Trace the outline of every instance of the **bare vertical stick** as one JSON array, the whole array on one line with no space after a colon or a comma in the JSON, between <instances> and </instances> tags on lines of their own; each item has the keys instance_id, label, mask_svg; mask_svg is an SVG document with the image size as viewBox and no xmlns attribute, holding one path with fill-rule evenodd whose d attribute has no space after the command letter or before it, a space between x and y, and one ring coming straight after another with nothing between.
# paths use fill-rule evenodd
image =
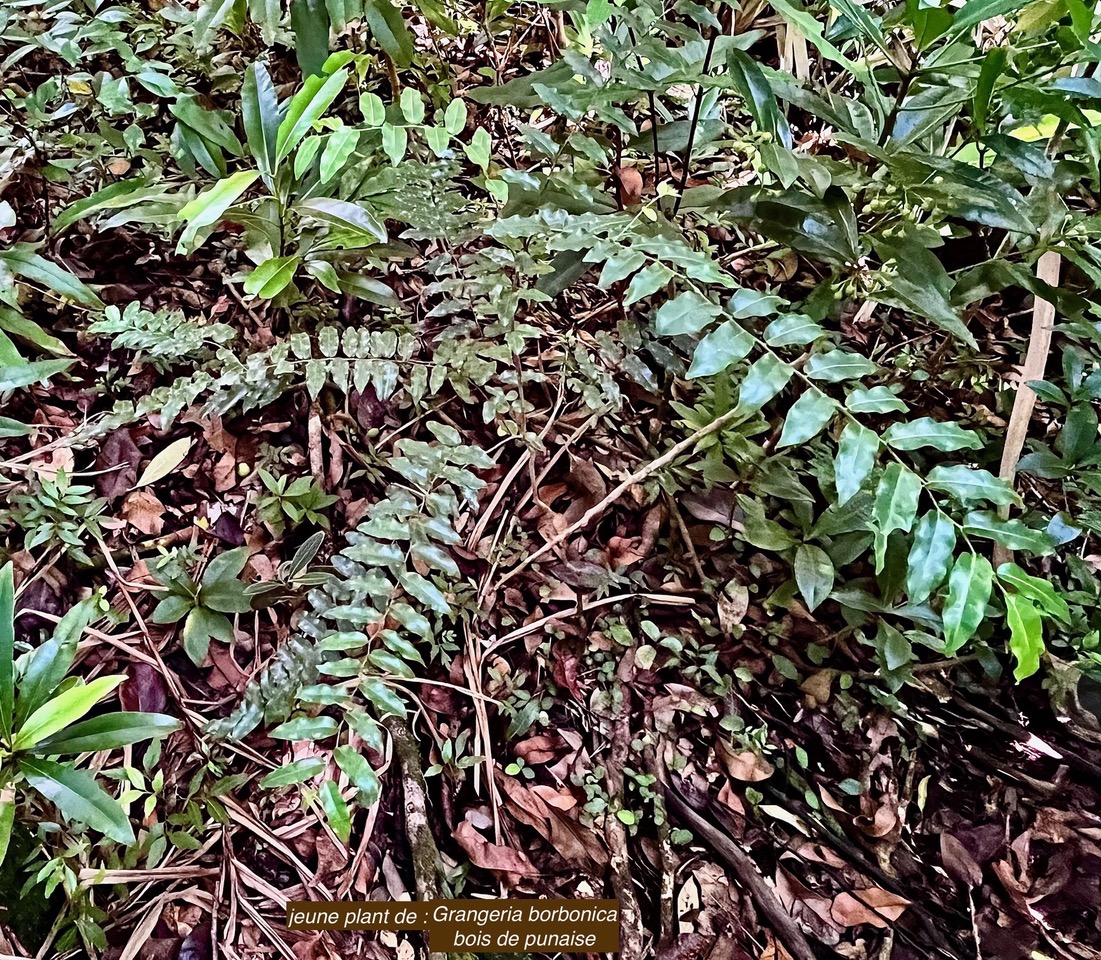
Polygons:
<instances>
[{"instance_id":1,"label":"bare vertical stick","mask_svg":"<svg viewBox=\"0 0 1101 960\"><path fill-rule=\"evenodd\" d=\"M1034 303L1028 347L1008 427L998 476L1012 484L1023 448L1036 400L1036 393L1028 386L1029 382L1043 379L1050 350L1055 312L1055 305L1037 295ZM1061 258L1058 253L1049 251L1039 258L1036 272L1038 280L1055 287L1059 282ZM1012 552L1000 546L995 546L994 557L996 566L1011 560ZM1008 507L1002 507L1002 516L1007 516Z\"/></svg>"}]
</instances>

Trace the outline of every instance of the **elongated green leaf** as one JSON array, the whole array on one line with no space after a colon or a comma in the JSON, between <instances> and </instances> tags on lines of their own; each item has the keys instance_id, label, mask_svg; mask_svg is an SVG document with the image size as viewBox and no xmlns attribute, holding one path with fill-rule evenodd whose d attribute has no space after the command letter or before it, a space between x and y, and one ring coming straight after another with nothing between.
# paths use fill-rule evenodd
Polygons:
<instances>
[{"instance_id":1,"label":"elongated green leaf","mask_svg":"<svg viewBox=\"0 0 1101 960\"><path fill-rule=\"evenodd\" d=\"M414 56L414 46L413 37L403 19L400 11L388 0L365 0L363 15L373 36L381 48L394 62L398 67L405 68L411 64Z\"/></svg>"},{"instance_id":2,"label":"elongated green leaf","mask_svg":"<svg viewBox=\"0 0 1101 960\"><path fill-rule=\"evenodd\" d=\"M299 67L304 76L319 75L323 72L323 66L328 56L330 28L330 19L324 0L291 0L290 9L292 30L295 38L295 52Z\"/></svg>"},{"instance_id":3,"label":"elongated green leaf","mask_svg":"<svg viewBox=\"0 0 1101 960\"><path fill-rule=\"evenodd\" d=\"M928 474L927 487L945 492L965 506L970 506L978 502L987 501L999 506L1008 506L1018 504L1021 500L1010 484L985 470L961 465L946 466L938 465Z\"/></svg>"},{"instance_id":4,"label":"elongated green leaf","mask_svg":"<svg viewBox=\"0 0 1101 960\"><path fill-rule=\"evenodd\" d=\"M100 788L90 776L69 766L39 758L24 757L21 763L21 770L33 788L57 806L65 818L83 823L116 841L128 845L134 842L134 834L128 818L119 804Z\"/></svg>"},{"instance_id":5,"label":"elongated green leaf","mask_svg":"<svg viewBox=\"0 0 1101 960\"><path fill-rule=\"evenodd\" d=\"M244 292L266 299L272 299L284 290L292 280L301 262L301 257L295 256L274 257L264 262L248 275L244 283Z\"/></svg>"},{"instance_id":6,"label":"elongated green leaf","mask_svg":"<svg viewBox=\"0 0 1101 960\"><path fill-rule=\"evenodd\" d=\"M899 398L886 386L876 386L869 388L857 387L849 393L846 402L846 407L855 414L879 414L891 412L908 412L908 405Z\"/></svg>"},{"instance_id":7,"label":"elongated green leaf","mask_svg":"<svg viewBox=\"0 0 1101 960\"><path fill-rule=\"evenodd\" d=\"M829 382L839 382L869 375L876 372L878 367L866 358L853 352L837 349L821 354L815 354L808 359L805 368L807 376Z\"/></svg>"},{"instance_id":8,"label":"elongated green leaf","mask_svg":"<svg viewBox=\"0 0 1101 960\"><path fill-rule=\"evenodd\" d=\"M48 333L38 324L14 310L0 308L0 330L15 338L56 356L71 357L73 353L62 341Z\"/></svg>"},{"instance_id":9,"label":"elongated green leaf","mask_svg":"<svg viewBox=\"0 0 1101 960\"><path fill-rule=\"evenodd\" d=\"M327 781L322 787L319 793L319 798L327 820L334 833L342 843L347 843L350 838L351 828L351 822L347 804L340 792L335 782Z\"/></svg>"},{"instance_id":10,"label":"elongated green leaf","mask_svg":"<svg viewBox=\"0 0 1101 960\"><path fill-rule=\"evenodd\" d=\"M81 684L65 690L45 703L30 715L15 734L14 749L25 750L84 716L90 709L107 696L126 678L121 675L98 678L87 684Z\"/></svg>"},{"instance_id":11,"label":"elongated green leaf","mask_svg":"<svg viewBox=\"0 0 1101 960\"><path fill-rule=\"evenodd\" d=\"M0 571L0 733L6 741L11 737L14 709L14 625L15 599L13 565L9 560Z\"/></svg>"},{"instance_id":12,"label":"elongated green leaf","mask_svg":"<svg viewBox=\"0 0 1101 960\"><path fill-rule=\"evenodd\" d=\"M734 87L743 98L759 130L771 134L775 140L788 149L792 144L791 132L787 121L779 109L774 92L759 65L742 50L732 49L729 54L727 64Z\"/></svg>"},{"instance_id":13,"label":"elongated green leaf","mask_svg":"<svg viewBox=\"0 0 1101 960\"><path fill-rule=\"evenodd\" d=\"M329 716L311 717L302 716L292 719L276 727L269 733L270 737L298 742L325 739L335 735L338 731L338 726L335 720Z\"/></svg>"},{"instance_id":14,"label":"elongated green leaf","mask_svg":"<svg viewBox=\"0 0 1101 960\"><path fill-rule=\"evenodd\" d=\"M949 589L942 615L946 653L955 654L974 635L983 620L992 589L993 571L989 561L981 555L969 552L962 555L954 565L949 578Z\"/></svg>"},{"instance_id":15,"label":"elongated green leaf","mask_svg":"<svg viewBox=\"0 0 1101 960\"><path fill-rule=\"evenodd\" d=\"M344 88L349 75L347 69L342 68L329 77L311 76L306 80L304 86L292 99L286 114L277 131L276 154L276 164L287 157L321 117Z\"/></svg>"},{"instance_id":16,"label":"elongated green leaf","mask_svg":"<svg viewBox=\"0 0 1101 960\"><path fill-rule=\"evenodd\" d=\"M202 192L180 210L178 219L187 224L177 244L177 253L190 253L199 230L218 222L229 208L258 179L258 171L252 170L239 172L220 180L211 187Z\"/></svg>"},{"instance_id":17,"label":"elongated green leaf","mask_svg":"<svg viewBox=\"0 0 1101 960\"><path fill-rule=\"evenodd\" d=\"M898 450L909 451L924 448L931 448L944 452L949 452L961 449L981 449L982 442L978 435L950 422L940 422L928 417L922 417L911 421L897 423L888 428L883 437L887 444Z\"/></svg>"},{"instance_id":18,"label":"elongated green leaf","mask_svg":"<svg viewBox=\"0 0 1101 960\"><path fill-rule=\"evenodd\" d=\"M913 543L908 557L906 591L911 603L923 603L943 581L948 574L957 541L956 526L949 516L937 510L932 510L925 514L919 521L915 529Z\"/></svg>"},{"instance_id":19,"label":"elongated green leaf","mask_svg":"<svg viewBox=\"0 0 1101 960\"><path fill-rule=\"evenodd\" d=\"M302 201L294 209L301 214L329 224L361 232L365 234L378 243L386 243L388 238L385 228L365 207L359 204L332 198Z\"/></svg>"},{"instance_id":20,"label":"elongated green leaf","mask_svg":"<svg viewBox=\"0 0 1101 960\"><path fill-rule=\"evenodd\" d=\"M1055 592L1055 588L1048 581L1032 576L1015 563L1008 562L998 566L997 575L1000 585L1011 587L1015 592L1039 604L1045 612L1065 623L1070 624L1070 611L1067 602Z\"/></svg>"},{"instance_id":21,"label":"elongated green leaf","mask_svg":"<svg viewBox=\"0 0 1101 960\"><path fill-rule=\"evenodd\" d=\"M260 782L261 787L268 788L275 788L299 784L315 777L325 769L325 762L319 757L308 757L283 765L265 776Z\"/></svg>"},{"instance_id":22,"label":"elongated green leaf","mask_svg":"<svg viewBox=\"0 0 1101 960\"><path fill-rule=\"evenodd\" d=\"M368 677L360 683L359 689L375 709L377 715L381 718L391 715L402 717L406 715L405 704L399 695L389 686L377 677Z\"/></svg>"},{"instance_id":23,"label":"elongated green leaf","mask_svg":"<svg viewBox=\"0 0 1101 960\"><path fill-rule=\"evenodd\" d=\"M843 430L839 440L838 451L834 461L834 478L839 504L847 503L858 492L873 470L879 448L879 439L876 433L855 422L851 422Z\"/></svg>"},{"instance_id":24,"label":"elongated green leaf","mask_svg":"<svg viewBox=\"0 0 1101 960\"><path fill-rule=\"evenodd\" d=\"M348 776L357 789L359 802L366 807L370 807L377 803L379 798L379 783L378 776L364 757L351 747L347 745L340 745L334 751L333 755L338 765Z\"/></svg>"},{"instance_id":25,"label":"elongated green leaf","mask_svg":"<svg viewBox=\"0 0 1101 960\"><path fill-rule=\"evenodd\" d=\"M812 612L829 596L833 589L835 581L835 569L830 557L819 547L802 543L797 549L793 566L797 587L807 603L808 610Z\"/></svg>"},{"instance_id":26,"label":"elongated green leaf","mask_svg":"<svg viewBox=\"0 0 1101 960\"><path fill-rule=\"evenodd\" d=\"M84 629L99 612L94 598L77 604L70 609L55 628L53 636L45 643L34 651L24 669L18 685L19 695L15 711L16 726L43 705L65 677L73 662L78 642Z\"/></svg>"},{"instance_id":27,"label":"elongated green leaf","mask_svg":"<svg viewBox=\"0 0 1101 960\"><path fill-rule=\"evenodd\" d=\"M1007 594L1005 598L1007 609L1007 619L1010 629L1009 649L1017 661L1014 671L1014 679L1020 681L1036 673L1039 668L1041 655L1045 649L1040 610L1029 598L1016 594Z\"/></svg>"},{"instance_id":28,"label":"elongated green leaf","mask_svg":"<svg viewBox=\"0 0 1101 960\"><path fill-rule=\"evenodd\" d=\"M117 712L72 724L53 736L42 739L32 750L38 756L66 755L112 749L144 740L167 736L181 727L180 723L174 718L163 714L131 712Z\"/></svg>"},{"instance_id":29,"label":"elongated green leaf","mask_svg":"<svg viewBox=\"0 0 1101 960\"><path fill-rule=\"evenodd\" d=\"M777 444L778 448L807 442L824 429L832 419L838 408L837 403L820 391L812 387L803 392L792 406L785 417L780 437Z\"/></svg>"},{"instance_id":30,"label":"elongated green leaf","mask_svg":"<svg viewBox=\"0 0 1101 960\"><path fill-rule=\"evenodd\" d=\"M733 320L728 320L707 334L696 346L687 378L692 379L721 373L732 365L748 356L754 344L753 338Z\"/></svg>"},{"instance_id":31,"label":"elongated green leaf","mask_svg":"<svg viewBox=\"0 0 1101 960\"><path fill-rule=\"evenodd\" d=\"M15 815L15 804L14 799L8 799L0 802L0 866L4 863L10 841Z\"/></svg>"},{"instance_id":32,"label":"elongated green leaf","mask_svg":"<svg viewBox=\"0 0 1101 960\"><path fill-rule=\"evenodd\" d=\"M1044 556L1054 552L1054 545L1050 536L1046 531L1030 528L1019 520L1003 520L995 514L987 511L971 511L965 515L963 522L964 532L970 535L992 540L1009 550L1024 550L1039 556Z\"/></svg>"},{"instance_id":33,"label":"elongated green leaf","mask_svg":"<svg viewBox=\"0 0 1101 960\"><path fill-rule=\"evenodd\" d=\"M14 274L24 279L41 285L81 305L92 308L103 308L103 303L95 292L67 270L38 255L30 244L18 243L0 251L0 265L5 265Z\"/></svg>"},{"instance_id":34,"label":"elongated green leaf","mask_svg":"<svg viewBox=\"0 0 1101 960\"><path fill-rule=\"evenodd\" d=\"M414 598L438 613L449 614L451 609L446 599L439 589L424 577L413 571L400 573L398 579L404 589Z\"/></svg>"},{"instance_id":35,"label":"elongated green leaf","mask_svg":"<svg viewBox=\"0 0 1101 960\"><path fill-rule=\"evenodd\" d=\"M353 127L341 127L330 136L323 151L319 167L320 182L326 183L339 173L354 151L360 136L359 131Z\"/></svg>"},{"instance_id":36,"label":"elongated green leaf","mask_svg":"<svg viewBox=\"0 0 1101 960\"><path fill-rule=\"evenodd\" d=\"M883 567L888 537L895 530L906 532L910 530L916 516L918 501L921 490L921 482L917 475L898 463L892 463L887 466L878 485L872 515L875 537L874 548L877 574Z\"/></svg>"},{"instance_id":37,"label":"elongated green leaf","mask_svg":"<svg viewBox=\"0 0 1101 960\"><path fill-rule=\"evenodd\" d=\"M261 172L270 178L275 168L277 134L280 122L279 103L272 80L264 64L256 61L246 69L242 90L242 110L244 126L249 149Z\"/></svg>"}]
</instances>

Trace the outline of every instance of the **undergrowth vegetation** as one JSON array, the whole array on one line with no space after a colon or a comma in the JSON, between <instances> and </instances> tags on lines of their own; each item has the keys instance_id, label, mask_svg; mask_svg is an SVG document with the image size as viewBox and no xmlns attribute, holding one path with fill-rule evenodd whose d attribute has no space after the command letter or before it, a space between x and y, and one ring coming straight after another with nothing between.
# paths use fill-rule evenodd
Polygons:
<instances>
[{"instance_id":1,"label":"undergrowth vegetation","mask_svg":"<svg viewBox=\"0 0 1101 960\"><path fill-rule=\"evenodd\" d=\"M984 854L971 835L991 824L1053 844L1096 825L1101 747L1101 457L1097 405L1101 395L1098 14L1080 0L536 2L333 0L155 2L24 0L0 4L4 86L0 134L0 560L0 888L7 955L102 953L130 960L164 940L193 956L269 952L380 956L398 940L320 938L305 947L281 927L285 899L499 894L619 897L624 909L623 957L675 954L678 938L698 937L692 956L808 956L814 941L854 956L1006 956L999 935L1035 955L1092 956L1101 933L1052 876L1098 881L1096 846L1070 864L1040 851ZM1030 764L1059 759L1075 783L1058 830L1006 800L1005 781L1042 796L1050 771L1017 769L1025 742Z\"/></svg>"}]
</instances>

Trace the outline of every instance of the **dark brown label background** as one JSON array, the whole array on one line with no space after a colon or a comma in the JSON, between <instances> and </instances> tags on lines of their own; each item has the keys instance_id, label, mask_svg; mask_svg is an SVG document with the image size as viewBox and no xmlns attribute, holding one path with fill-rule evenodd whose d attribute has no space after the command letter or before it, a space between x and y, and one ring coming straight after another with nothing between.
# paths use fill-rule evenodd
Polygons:
<instances>
[{"instance_id":1,"label":"dark brown label background","mask_svg":"<svg viewBox=\"0 0 1101 960\"><path fill-rule=\"evenodd\" d=\"M497 900L436 900L428 903L401 901L319 902L290 902L287 907L287 927L296 930L428 930L431 951L505 952L617 952L619 947L619 904L617 900L565 900L531 899ZM570 911L614 911L611 920L548 920L532 913L563 909ZM468 919L456 923L448 919L459 911L490 911L503 910L506 918L479 924ZM437 921L436 916L445 906L447 915ZM518 909L522 919L512 919Z\"/></svg>"}]
</instances>

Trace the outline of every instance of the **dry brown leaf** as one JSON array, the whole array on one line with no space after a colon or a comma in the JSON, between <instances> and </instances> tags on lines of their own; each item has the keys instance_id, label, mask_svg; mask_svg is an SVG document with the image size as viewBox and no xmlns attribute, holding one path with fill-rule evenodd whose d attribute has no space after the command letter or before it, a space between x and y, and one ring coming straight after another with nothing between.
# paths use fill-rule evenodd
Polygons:
<instances>
[{"instance_id":1,"label":"dry brown leaf","mask_svg":"<svg viewBox=\"0 0 1101 960\"><path fill-rule=\"evenodd\" d=\"M127 494L122 503L120 515L132 526L144 534L151 536L159 536L163 529L165 506L152 491L147 489L139 489Z\"/></svg>"},{"instance_id":2,"label":"dry brown leaf","mask_svg":"<svg viewBox=\"0 0 1101 960\"><path fill-rule=\"evenodd\" d=\"M717 751L728 774L734 779L745 782L759 782L767 779L772 776L775 771L774 766L753 750L744 750L736 752L727 744L720 740L717 744Z\"/></svg>"},{"instance_id":3,"label":"dry brown leaf","mask_svg":"<svg viewBox=\"0 0 1101 960\"><path fill-rule=\"evenodd\" d=\"M841 893L835 897L831 909L831 916L837 923L848 927L866 924L881 928L886 928L892 922L898 919L910 904L909 900L877 887L871 887L849 893Z\"/></svg>"},{"instance_id":4,"label":"dry brown leaf","mask_svg":"<svg viewBox=\"0 0 1101 960\"><path fill-rule=\"evenodd\" d=\"M482 836L468 820L464 820L454 829L454 838L468 855L475 866L495 872L525 877L539 876L541 872L535 867L524 853L510 847L493 843Z\"/></svg>"}]
</instances>

